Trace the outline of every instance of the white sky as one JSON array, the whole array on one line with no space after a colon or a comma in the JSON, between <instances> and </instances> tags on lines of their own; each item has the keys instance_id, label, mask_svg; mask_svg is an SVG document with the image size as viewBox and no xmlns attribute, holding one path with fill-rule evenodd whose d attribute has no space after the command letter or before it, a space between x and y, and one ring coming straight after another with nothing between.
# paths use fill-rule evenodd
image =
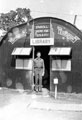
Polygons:
<instances>
[{"instance_id":1,"label":"white sky","mask_svg":"<svg viewBox=\"0 0 82 120\"><path fill-rule=\"evenodd\" d=\"M75 13L76 14L78 15L76 24L79 29L82 29L82 0L0 0L0 13L3 13L1 12L5 13L11 11L9 10L14 10L19 7L23 8L27 7L25 8L30 8L31 10L31 14L33 18L44 16L48 16L57 17L65 20L69 22L73 23Z\"/></svg>"}]
</instances>

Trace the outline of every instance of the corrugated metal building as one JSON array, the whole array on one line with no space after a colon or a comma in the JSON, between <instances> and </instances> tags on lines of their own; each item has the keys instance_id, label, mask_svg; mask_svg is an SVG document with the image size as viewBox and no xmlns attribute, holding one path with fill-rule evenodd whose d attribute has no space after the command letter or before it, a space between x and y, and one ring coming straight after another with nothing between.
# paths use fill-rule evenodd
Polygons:
<instances>
[{"instance_id":1,"label":"corrugated metal building","mask_svg":"<svg viewBox=\"0 0 82 120\"><path fill-rule=\"evenodd\" d=\"M58 91L65 92L82 92L82 34L80 30L79 30L73 25L63 20L55 18L49 17L41 17L43 18L38 18L34 19L29 22L29 26L25 23L21 25L12 28L5 36L2 40L0 44L0 83L2 87L15 88L28 89L32 89L33 82L32 65L32 61L36 56L36 51L40 51L44 60L45 64L45 70L46 68L45 74L43 78L43 87L47 88L51 91L54 91L54 85L53 80L54 78L58 78L59 82L58 87Z\"/></svg>"}]
</instances>

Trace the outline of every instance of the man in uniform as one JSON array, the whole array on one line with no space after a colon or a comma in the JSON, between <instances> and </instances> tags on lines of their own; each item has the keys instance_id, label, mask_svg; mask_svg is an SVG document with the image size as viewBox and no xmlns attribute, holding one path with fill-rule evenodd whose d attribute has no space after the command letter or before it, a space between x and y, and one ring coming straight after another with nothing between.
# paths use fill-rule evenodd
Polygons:
<instances>
[{"instance_id":1,"label":"man in uniform","mask_svg":"<svg viewBox=\"0 0 82 120\"><path fill-rule=\"evenodd\" d=\"M39 92L37 91L42 92L42 76L44 76L45 67L44 66L44 61L41 57L40 59L41 55L41 53L39 51L37 54L37 58L34 59L34 68L35 82L35 91ZM38 83L39 83L39 84L38 85Z\"/></svg>"}]
</instances>

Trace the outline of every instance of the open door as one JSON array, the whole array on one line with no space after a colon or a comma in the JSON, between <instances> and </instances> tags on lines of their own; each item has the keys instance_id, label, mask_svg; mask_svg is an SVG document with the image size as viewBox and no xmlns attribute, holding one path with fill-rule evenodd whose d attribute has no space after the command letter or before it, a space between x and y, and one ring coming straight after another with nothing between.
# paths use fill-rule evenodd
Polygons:
<instances>
[{"instance_id":1,"label":"open door","mask_svg":"<svg viewBox=\"0 0 82 120\"><path fill-rule=\"evenodd\" d=\"M49 91L50 87L50 56L48 55L50 48L49 46L35 46L35 56L34 56L36 59L37 55L36 57L37 52L41 52L41 58L44 59L45 69L45 74L43 78L43 82L42 83L44 88L47 88Z\"/></svg>"}]
</instances>

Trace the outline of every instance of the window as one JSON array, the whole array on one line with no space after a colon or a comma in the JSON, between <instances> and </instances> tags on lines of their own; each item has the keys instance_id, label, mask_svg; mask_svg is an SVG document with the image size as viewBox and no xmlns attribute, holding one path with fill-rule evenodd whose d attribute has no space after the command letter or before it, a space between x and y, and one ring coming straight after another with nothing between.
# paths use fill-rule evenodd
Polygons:
<instances>
[{"instance_id":1,"label":"window","mask_svg":"<svg viewBox=\"0 0 82 120\"><path fill-rule=\"evenodd\" d=\"M52 70L55 71L71 71L71 48L69 47L51 47L49 54L50 55L53 57L52 62Z\"/></svg>"},{"instance_id":2,"label":"window","mask_svg":"<svg viewBox=\"0 0 82 120\"><path fill-rule=\"evenodd\" d=\"M14 51L13 49L11 56L12 54L12 61L15 56L15 66L13 66L17 69L21 69L32 70L32 51L31 53L32 49L33 48L27 47L29 48L25 47L27 48L23 47L19 47L21 48L14 48Z\"/></svg>"},{"instance_id":3,"label":"window","mask_svg":"<svg viewBox=\"0 0 82 120\"><path fill-rule=\"evenodd\" d=\"M21 69L32 70L32 59L16 59L16 67L14 68L18 69Z\"/></svg>"},{"instance_id":4,"label":"window","mask_svg":"<svg viewBox=\"0 0 82 120\"><path fill-rule=\"evenodd\" d=\"M52 70L55 71L71 71L71 59L65 59L67 60L63 59L54 59L56 60L52 60Z\"/></svg>"}]
</instances>

